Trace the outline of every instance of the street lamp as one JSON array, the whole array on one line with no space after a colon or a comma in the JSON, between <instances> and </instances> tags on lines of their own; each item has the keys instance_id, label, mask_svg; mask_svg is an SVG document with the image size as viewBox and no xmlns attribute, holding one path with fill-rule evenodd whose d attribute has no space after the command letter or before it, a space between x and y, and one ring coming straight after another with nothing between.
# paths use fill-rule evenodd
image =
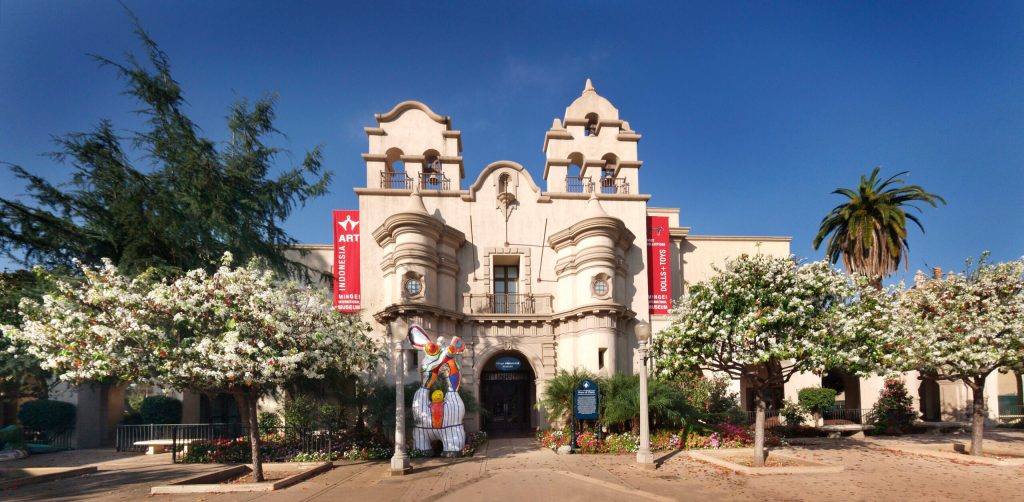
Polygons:
<instances>
[{"instance_id":1,"label":"street lamp","mask_svg":"<svg viewBox=\"0 0 1024 502\"><path fill-rule=\"evenodd\" d=\"M640 442L637 454L637 462L641 467L650 468L655 468L653 453L650 448L650 440L647 383L647 368L646 364L649 341L651 337L651 327L649 323L639 320L635 327L635 332L639 345L642 363L642 368L640 374Z\"/></svg>"},{"instance_id":2,"label":"street lamp","mask_svg":"<svg viewBox=\"0 0 1024 502\"><path fill-rule=\"evenodd\" d=\"M392 333L394 352L396 386L395 390L396 398L396 415L394 455L391 459L390 468L391 475L404 475L411 469L410 460L405 450L405 438L404 381L405 371L403 342L405 338L401 333L396 334L390 329Z\"/></svg>"}]
</instances>

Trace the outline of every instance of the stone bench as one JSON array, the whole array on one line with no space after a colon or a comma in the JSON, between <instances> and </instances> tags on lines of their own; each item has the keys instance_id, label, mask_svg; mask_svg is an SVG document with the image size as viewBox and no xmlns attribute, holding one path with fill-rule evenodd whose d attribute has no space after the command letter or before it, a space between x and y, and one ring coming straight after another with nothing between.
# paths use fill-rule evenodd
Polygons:
<instances>
[{"instance_id":1,"label":"stone bench","mask_svg":"<svg viewBox=\"0 0 1024 502\"><path fill-rule=\"evenodd\" d=\"M170 439L161 439L155 440L138 441L133 443L134 446L143 446L147 447L146 455L151 455L165 453L167 448L173 446L174 441ZM177 444L182 446L185 454L187 454L191 443L194 439L177 439Z\"/></svg>"},{"instance_id":2,"label":"stone bench","mask_svg":"<svg viewBox=\"0 0 1024 502\"><path fill-rule=\"evenodd\" d=\"M825 425L818 428L821 430L827 432L829 438L840 438L844 432L854 432L853 437L863 437L863 432L872 428L872 425L856 424L837 424L835 425Z\"/></svg>"},{"instance_id":3,"label":"stone bench","mask_svg":"<svg viewBox=\"0 0 1024 502\"><path fill-rule=\"evenodd\" d=\"M918 421L913 424L914 426L928 429L929 433L934 434L940 434L945 431L962 431L968 428L970 428L971 424L967 422L932 422Z\"/></svg>"}]
</instances>

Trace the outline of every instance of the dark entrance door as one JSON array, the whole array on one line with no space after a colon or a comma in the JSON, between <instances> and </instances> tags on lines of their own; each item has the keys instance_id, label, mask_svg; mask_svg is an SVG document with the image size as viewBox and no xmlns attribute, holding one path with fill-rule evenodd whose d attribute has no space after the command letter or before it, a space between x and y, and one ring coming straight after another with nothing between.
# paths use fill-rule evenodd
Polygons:
<instances>
[{"instance_id":1,"label":"dark entrance door","mask_svg":"<svg viewBox=\"0 0 1024 502\"><path fill-rule=\"evenodd\" d=\"M533 377L528 371L503 372L499 371L487 371L482 374L482 401L488 413L484 418L485 430L489 433L494 434L525 433L530 431L531 387L533 383Z\"/></svg>"}]
</instances>

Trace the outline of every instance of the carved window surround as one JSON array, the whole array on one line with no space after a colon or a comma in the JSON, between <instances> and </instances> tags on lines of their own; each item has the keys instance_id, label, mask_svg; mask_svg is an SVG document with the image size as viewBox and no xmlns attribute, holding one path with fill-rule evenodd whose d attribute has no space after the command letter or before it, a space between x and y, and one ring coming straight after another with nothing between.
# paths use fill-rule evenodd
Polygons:
<instances>
[{"instance_id":1,"label":"carved window surround","mask_svg":"<svg viewBox=\"0 0 1024 502\"><path fill-rule=\"evenodd\" d=\"M503 256L519 256L519 285L522 287L521 294L532 294L531 267L531 249L527 247L489 247L484 249L484 254L482 258L483 279L486 292L490 294L492 285L492 256L496 255Z\"/></svg>"}]
</instances>

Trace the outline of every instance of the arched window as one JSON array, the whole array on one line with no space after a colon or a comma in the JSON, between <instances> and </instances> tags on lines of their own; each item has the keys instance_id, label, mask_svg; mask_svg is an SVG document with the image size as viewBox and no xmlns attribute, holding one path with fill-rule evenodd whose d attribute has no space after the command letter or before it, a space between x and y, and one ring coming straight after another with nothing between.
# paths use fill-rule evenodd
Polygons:
<instances>
[{"instance_id":1,"label":"arched window","mask_svg":"<svg viewBox=\"0 0 1024 502\"><path fill-rule=\"evenodd\" d=\"M592 136L597 135L598 126L599 122L599 118L597 114L592 112L585 116L587 123L584 130L584 136Z\"/></svg>"},{"instance_id":2,"label":"arched window","mask_svg":"<svg viewBox=\"0 0 1024 502\"><path fill-rule=\"evenodd\" d=\"M566 192L581 193L586 190L586 181L581 176L584 163L584 158L582 154L578 152L574 152L568 156L569 164L567 168L566 185Z\"/></svg>"},{"instance_id":3,"label":"arched window","mask_svg":"<svg viewBox=\"0 0 1024 502\"><path fill-rule=\"evenodd\" d=\"M443 189L443 181L442 164L439 158L440 156L436 150L431 149L424 152L424 164L421 179L421 188L428 189Z\"/></svg>"},{"instance_id":4,"label":"arched window","mask_svg":"<svg viewBox=\"0 0 1024 502\"><path fill-rule=\"evenodd\" d=\"M618 193L618 184L615 175L618 165L618 160L615 154L610 153L603 156L602 159L604 163L601 170L601 193Z\"/></svg>"},{"instance_id":5,"label":"arched window","mask_svg":"<svg viewBox=\"0 0 1024 502\"><path fill-rule=\"evenodd\" d=\"M382 173L381 187L391 189L404 189L409 188L405 171L404 164L401 158L404 154L402 150L398 148L390 148L385 154L385 172Z\"/></svg>"},{"instance_id":6,"label":"arched window","mask_svg":"<svg viewBox=\"0 0 1024 502\"><path fill-rule=\"evenodd\" d=\"M509 187L511 179L510 175L508 173L504 173L499 176L498 181L498 193L509 193Z\"/></svg>"}]
</instances>

